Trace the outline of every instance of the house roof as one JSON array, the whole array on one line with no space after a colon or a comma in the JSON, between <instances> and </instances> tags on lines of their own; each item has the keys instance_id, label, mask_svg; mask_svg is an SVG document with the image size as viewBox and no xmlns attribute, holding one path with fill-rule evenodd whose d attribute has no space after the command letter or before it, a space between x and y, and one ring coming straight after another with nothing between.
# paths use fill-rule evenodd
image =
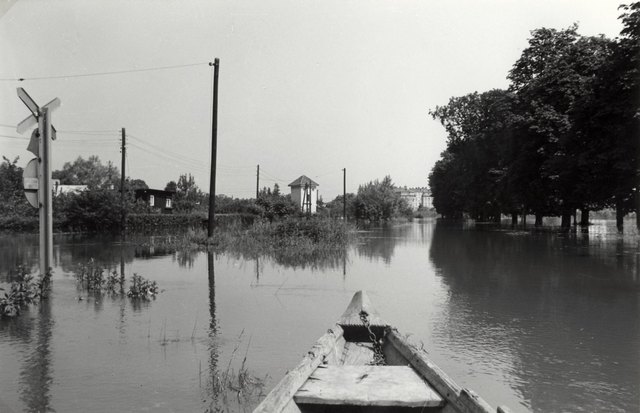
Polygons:
<instances>
[{"instance_id":1,"label":"house roof","mask_svg":"<svg viewBox=\"0 0 640 413\"><path fill-rule=\"evenodd\" d=\"M304 186L308 184L313 188L319 186L319 184L315 182L306 176L305 175L301 175L301 176L289 184L287 185L290 187L297 187Z\"/></svg>"},{"instance_id":2,"label":"house roof","mask_svg":"<svg viewBox=\"0 0 640 413\"><path fill-rule=\"evenodd\" d=\"M171 197L176 194L175 193L174 191L169 191L147 188L149 189L138 189L134 190L136 197L148 194L151 195L160 196Z\"/></svg>"}]
</instances>

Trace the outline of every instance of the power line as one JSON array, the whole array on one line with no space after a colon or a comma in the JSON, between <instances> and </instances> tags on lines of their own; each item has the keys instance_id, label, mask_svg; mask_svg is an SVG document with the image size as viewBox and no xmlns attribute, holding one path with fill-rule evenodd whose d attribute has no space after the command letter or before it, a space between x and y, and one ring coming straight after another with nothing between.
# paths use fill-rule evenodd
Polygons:
<instances>
[{"instance_id":1,"label":"power line","mask_svg":"<svg viewBox=\"0 0 640 413\"><path fill-rule=\"evenodd\" d=\"M192 169L197 170L203 172L209 170L202 164L183 160L172 155L167 153L163 153L146 147L141 146L133 142L128 142L131 146L142 151L146 154L152 155L158 157L163 158L173 163L181 165L183 167Z\"/></svg>"},{"instance_id":2,"label":"power line","mask_svg":"<svg viewBox=\"0 0 640 413\"><path fill-rule=\"evenodd\" d=\"M14 139L27 140L30 138L18 136L14 136L8 135L0 134L0 137Z\"/></svg>"},{"instance_id":3,"label":"power line","mask_svg":"<svg viewBox=\"0 0 640 413\"><path fill-rule=\"evenodd\" d=\"M70 134L85 135L90 136L94 135L99 136L117 136L118 132L119 131L86 131L64 130L58 130L57 133Z\"/></svg>"},{"instance_id":4,"label":"power line","mask_svg":"<svg viewBox=\"0 0 640 413\"><path fill-rule=\"evenodd\" d=\"M277 181L284 182L285 182L285 180L277 177L269 172L265 170L261 166L261 173L264 172L264 174L273 179Z\"/></svg>"},{"instance_id":5,"label":"power line","mask_svg":"<svg viewBox=\"0 0 640 413\"><path fill-rule=\"evenodd\" d=\"M182 160L166 153L156 151L155 149L144 147L130 141L128 144L129 145L143 151L143 152L154 156L163 158L172 162L182 164L183 166L203 172L207 171L207 168L200 164Z\"/></svg>"},{"instance_id":6,"label":"power line","mask_svg":"<svg viewBox=\"0 0 640 413\"><path fill-rule=\"evenodd\" d=\"M0 78L0 81L16 81L20 82L24 81L43 80L65 79L70 78L92 77L97 76L113 75L122 74L143 72L173 69L203 65L208 65L208 62L203 62L201 63L195 63L178 65L154 67L150 68L132 69L113 71L99 72L80 74L58 75L35 77L5 78Z\"/></svg>"},{"instance_id":7,"label":"power line","mask_svg":"<svg viewBox=\"0 0 640 413\"><path fill-rule=\"evenodd\" d=\"M318 175L314 175L315 178L321 177L323 176L330 175L343 172L342 171L342 169L338 169L340 170L329 171Z\"/></svg>"},{"instance_id":8,"label":"power line","mask_svg":"<svg viewBox=\"0 0 640 413\"><path fill-rule=\"evenodd\" d=\"M128 134L129 137L131 137L139 142L148 146L163 153L166 151L166 148L163 148L151 143L148 141L137 136L132 134ZM173 155L178 158L183 159L184 161L196 163L201 163L202 161L197 159L191 158L180 154L174 153Z\"/></svg>"},{"instance_id":9,"label":"power line","mask_svg":"<svg viewBox=\"0 0 640 413\"><path fill-rule=\"evenodd\" d=\"M56 143L64 144L66 143L83 144L87 144L91 145L95 144L97 145L102 144L106 144L111 145L117 142L118 141L112 140L99 140L91 141L87 140L69 139L59 139Z\"/></svg>"}]
</instances>

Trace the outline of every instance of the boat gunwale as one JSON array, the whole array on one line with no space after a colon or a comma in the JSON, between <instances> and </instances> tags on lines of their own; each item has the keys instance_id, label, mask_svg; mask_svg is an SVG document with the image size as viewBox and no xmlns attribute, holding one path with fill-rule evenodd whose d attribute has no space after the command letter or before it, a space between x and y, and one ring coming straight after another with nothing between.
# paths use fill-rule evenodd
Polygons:
<instances>
[{"instance_id":1,"label":"boat gunwale","mask_svg":"<svg viewBox=\"0 0 640 413\"><path fill-rule=\"evenodd\" d=\"M374 315L376 326L384 328L383 338L388 351L388 345L407 362L446 402L443 409L448 412L474 413L509 412L506 407L500 406L496 409L492 408L487 402L471 390L460 386L453 380L432 361L428 357L426 351L410 342L407 336L401 335L397 329L383 322L373 307L364 291L357 291L345 312L334 327L321 336L299 364L294 369L289 371L256 408L253 413L292 411L301 411L298 409L290 410L295 394L318 367L336 348L337 342L348 334L350 329L363 328L362 324L357 325L352 322L345 323L344 320L355 320L361 311Z\"/></svg>"}]
</instances>

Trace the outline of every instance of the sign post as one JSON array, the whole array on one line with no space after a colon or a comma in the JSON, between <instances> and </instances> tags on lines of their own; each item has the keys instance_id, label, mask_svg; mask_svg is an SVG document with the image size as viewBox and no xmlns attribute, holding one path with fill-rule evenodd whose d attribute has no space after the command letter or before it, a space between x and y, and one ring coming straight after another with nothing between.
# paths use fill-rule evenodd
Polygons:
<instances>
[{"instance_id":1,"label":"sign post","mask_svg":"<svg viewBox=\"0 0 640 413\"><path fill-rule=\"evenodd\" d=\"M41 132L39 148L40 155L39 170L38 174L41 190L39 190L39 202L40 206L39 211L40 231L40 264L41 274L45 275L51 267L53 253L52 242L52 197L51 174L51 114L49 108L43 107L39 119L39 125Z\"/></svg>"},{"instance_id":2,"label":"sign post","mask_svg":"<svg viewBox=\"0 0 640 413\"><path fill-rule=\"evenodd\" d=\"M38 157L29 162L23 173L23 180L26 197L30 204L39 209L39 233L40 245L39 264L41 276L45 276L51 267L53 253L52 242L52 191L51 168L51 140L55 139L55 130L51 123L51 112L60 106L60 100L56 98L42 107L38 106L23 88L17 88L18 96L31 112L30 116L18 124L17 133L23 133L33 126L38 125L38 130L33 133L27 149Z\"/></svg>"}]
</instances>

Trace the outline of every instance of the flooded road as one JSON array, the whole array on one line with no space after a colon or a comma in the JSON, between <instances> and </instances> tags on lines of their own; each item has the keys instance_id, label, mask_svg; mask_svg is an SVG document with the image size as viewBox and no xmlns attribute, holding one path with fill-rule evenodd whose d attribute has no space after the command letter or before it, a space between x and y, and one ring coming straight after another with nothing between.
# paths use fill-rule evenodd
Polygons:
<instances>
[{"instance_id":1,"label":"flooded road","mask_svg":"<svg viewBox=\"0 0 640 413\"><path fill-rule=\"evenodd\" d=\"M635 412L640 410L640 238L635 234L619 236L611 223L599 222L584 233L529 232L475 228L425 221L374 229L360 233L358 243L342 258L305 266L234 254L170 253L154 246L149 238L132 239L125 243L98 237L61 235L54 238L55 271L51 298L13 320L0 320L0 412L39 411L75 412L86 411L250 411L279 380L342 313L354 292L365 288L382 316L418 343L422 342L433 360L458 383L479 393L492 405L507 405L514 412L578 411ZM129 277L135 273L157 282L162 291L154 301L138 302L121 296L94 296L78 289L73 274L74 266L92 259ZM37 236L5 236L0 239L0 281L17 264L37 265ZM221 389L220 376L234 379L242 369L252 380L242 391Z\"/></svg>"}]
</instances>

